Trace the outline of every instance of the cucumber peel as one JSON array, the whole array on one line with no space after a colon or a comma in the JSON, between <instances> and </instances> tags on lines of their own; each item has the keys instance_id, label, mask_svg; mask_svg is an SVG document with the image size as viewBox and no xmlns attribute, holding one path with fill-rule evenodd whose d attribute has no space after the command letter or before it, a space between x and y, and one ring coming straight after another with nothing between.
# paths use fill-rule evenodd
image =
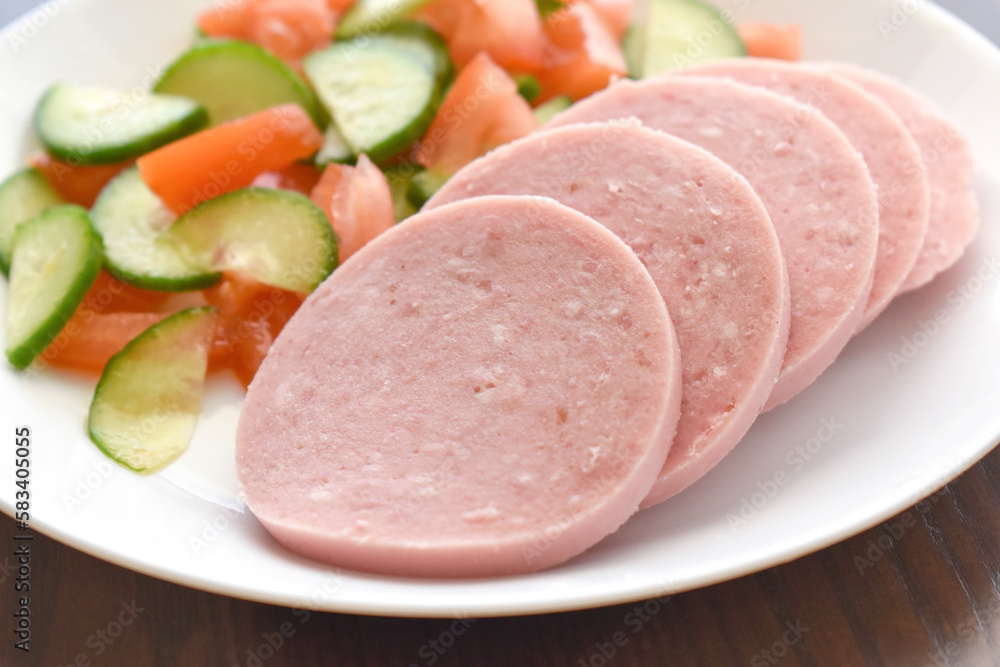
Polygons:
<instances>
[{"instance_id":1,"label":"cucumber peel","mask_svg":"<svg viewBox=\"0 0 1000 667\"><path fill-rule=\"evenodd\" d=\"M8 177L0 186L0 268L5 274L9 273L14 236L17 227L46 209L64 203L61 197L54 189L43 174L34 167L28 167Z\"/></svg>"},{"instance_id":2,"label":"cucumber peel","mask_svg":"<svg viewBox=\"0 0 1000 667\"><path fill-rule=\"evenodd\" d=\"M295 192L266 188L252 187L234 191L208 201L184 214L161 236L162 241L171 245L189 266L204 272L238 271L247 274L268 285L302 293L310 293L336 268L338 256L336 238L326 214L307 197Z\"/></svg>"},{"instance_id":3,"label":"cucumber peel","mask_svg":"<svg viewBox=\"0 0 1000 667\"><path fill-rule=\"evenodd\" d=\"M98 274L102 259L100 238L93 229L86 210L76 205L62 205L48 209L18 227L14 238L7 309L7 358L14 367L24 370L55 339L83 300Z\"/></svg>"},{"instance_id":4,"label":"cucumber peel","mask_svg":"<svg viewBox=\"0 0 1000 667\"><path fill-rule=\"evenodd\" d=\"M407 195L411 182L415 175L422 172L411 165L405 164L383 169L391 192L393 202L394 216L397 223L409 217L417 212L417 208L412 205L408 199Z\"/></svg>"},{"instance_id":5,"label":"cucumber peel","mask_svg":"<svg viewBox=\"0 0 1000 667\"><path fill-rule=\"evenodd\" d=\"M108 362L97 385L89 414L89 432L91 440L113 460L138 473L153 474L177 459L189 446L198 418L209 356L217 326L218 314L214 307L199 307L180 311L146 330L130 342Z\"/></svg>"},{"instance_id":6,"label":"cucumber peel","mask_svg":"<svg viewBox=\"0 0 1000 667\"><path fill-rule=\"evenodd\" d=\"M432 169L428 169L417 173L410 180L406 193L406 198L412 207L418 210L445 184L450 177L450 174L441 173Z\"/></svg>"},{"instance_id":7,"label":"cucumber peel","mask_svg":"<svg viewBox=\"0 0 1000 667\"><path fill-rule=\"evenodd\" d=\"M36 133L48 152L55 158L75 164L107 164L126 161L200 130L207 126L208 116L204 107L188 97L151 93L140 96L115 90L89 86L56 84L48 89L36 107L34 118Z\"/></svg>"},{"instance_id":8,"label":"cucumber peel","mask_svg":"<svg viewBox=\"0 0 1000 667\"><path fill-rule=\"evenodd\" d=\"M702 0L649 0L645 17L637 14L625 37L623 48L631 77L641 79L713 59L746 56L746 48L736 28L719 9Z\"/></svg>"},{"instance_id":9,"label":"cucumber peel","mask_svg":"<svg viewBox=\"0 0 1000 667\"><path fill-rule=\"evenodd\" d=\"M383 163L408 147L423 136L433 120L442 97L442 83L438 70L427 67L434 60L433 47L425 46L427 57L414 57L415 42L400 44L397 37L376 35L355 41L339 42L306 58L303 64L306 74L347 145L356 157L364 153L375 163Z\"/></svg>"},{"instance_id":10,"label":"cucumber peel","mask_svg":"<svg viewBox=\"0 0 1000 667\"><path fill-rule=\"evenodd\" d=\"M543 104L535 108L533 112L540 125L544 125L557 115L571 107L573 103L572 99L568 95L563 95L554 98Z\"/></svg>"},{"instance_id":11,"label":"cucumber peel","mask_svg":"<svg viewBox=\"0 0 1000 667\"><path fill-rule=\"evenodd\" d=\"M207 110L210 122L213 126L285 103L297 103L309 114L320 128L325 127L328 120L317 98L300 76L281 60L263 48L241 40L205 39L198 42L169 66L154 87L155 92L183 95L199 101Z\"/></svg>"},{"instance_id":12,"label":"cucumber peel","mask_svg":"<svg viewBox=\"0 0 1000 667\"><path fill-rule=\"evenodd\" d=\"M190 264L164 236L176 217L143 181L137 168L130 167L117 176L101 191L91 211L94 227L103 239L106 266L111 273L124 282L146 289L158 291L188 291L206 288L218 282L221 276L219 272Z\"/></svg>"},{"instance_id":13,"label":"cucumber peel","mask_svg":"<svg viewBox=\"0 0 1000 667\"><path fill-rule=\"evenodd\" d=\"M405 18L430 1L428 0L357 0L354 4L344 15L339 22L335 31L335 39L340 40L349 39L359 35L369 35L382 30L387 26L401 19Z\"/></svg>"}]
</instances>

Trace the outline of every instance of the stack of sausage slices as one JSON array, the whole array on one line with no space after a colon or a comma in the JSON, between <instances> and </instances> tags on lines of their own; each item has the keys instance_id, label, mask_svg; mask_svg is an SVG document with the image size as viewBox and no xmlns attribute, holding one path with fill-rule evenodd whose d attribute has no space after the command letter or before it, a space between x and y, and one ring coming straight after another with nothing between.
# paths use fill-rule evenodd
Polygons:
<instances>
[{"instance_id":1,"label":"stack of sausage slices","mask_svg":"<svg viewBox=\"0 0 1000 667\"><path fill-rule=\"evenodd\" d=\"M739 443L760 413L792 399L830 366L851 337L868 324L899 294L919 287L956 262L977 231L980 216L971 185L974 168L968 144L929 102L889 78L852 66L830 63L795 64L740 58L641 81L622 81L574 105L536 133L496 150L457 173L419 213L359 251L313 294L283 332L250 388L237 433L238 474L248 506L276 539L294 552L338 566L397 576L474 577L513 575L551 567L580 554L622 525L634 512L674 496L701 478Z\"/></svg>"}]
</instances>

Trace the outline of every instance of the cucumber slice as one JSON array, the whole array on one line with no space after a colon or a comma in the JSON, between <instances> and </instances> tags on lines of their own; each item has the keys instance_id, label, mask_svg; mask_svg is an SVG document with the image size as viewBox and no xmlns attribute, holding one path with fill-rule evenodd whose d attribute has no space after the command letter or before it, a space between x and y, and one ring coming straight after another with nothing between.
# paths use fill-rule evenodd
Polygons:
<instances>
[{"instance_id":1,"label":"cucumber slice","mask_svg":"<svg viewBox=\"0 0 1000 667\"><path fill-rule=\"evenodd\" d=\"M347 144L342 134L337 127L335 123L330 123L327 127L324 134L324 143L318 152L315 159L316 164L320 166L324 166L331 163L337 163L344 164L353 162L356 158L352 150Z\"/></svg>"},{"instance_id":2,"label":"cucumber slice","mask_svg":"<svg viewBox=\"0 0 1000 667\"><path fill-rule=\"evenodd\" d=\"M177 95L147 94L143 96L98 87L56 84L44 94L35 111L34 124L39 138L50 154L59 159L76 164L104 164L126 161L204 128L208 121L206 110L194 100Z\"/></svg>"},{"instance_id":3,"label":"cucumber slice","mask_svg":"<svg viewBox=\"0 0 1000 667\"><path fill-rule=\"evenodd\" d=\"M566 7L566 3L565 0L536 0L536 5L542 19L548 18L552 14Z\"/></svg>"},{"instance_id":4,"label":"cucumber slice","mask_svg":"<svg viewBox=\"0 0 1000 667\"><path fill-rule=\"evenodd\" d=\"M449 175L442 174L432 170L424 170L414 175L410 181L406 194L406 199L412 206L418 210L448 181Z\"/></svg>"},{"instance_id":5,"label":"cucumber slice","mask_svg":"<svg viewBox=\"0 0 1000 667\"><path fill-rule=\"evenodd\" d=\"M89 434L93 442L112 459L135 472L146 474L157 472L176 459L188 448L198 417L209 355L216 330L218 316L215 308L200 307L180 311L151 327L134 339L108 362L97 385L89 414Z\"/></svg>"},{"instance_id":6,"label":"cucumber slice","mask_svg":"<svg viewBox=\"0 0 1000 667\"><path fill-rule=\"evenodd\" d=\"M533 104L542 91L541 86L537 79L533 75L527 74L515 76L518 92L529 104Z\"/></svg>"},{"instance_id":7,"label":"cucumber slice","mask_svg":"<svg viewBox=\"0 0 1000 667\"><path fill-rule=\"evenodd\" d=\"M572 99L568 96L564 95L552 99L545 103L535 108L533 112L540 125L544 125L555 116L563 111L567 110L573 104Z\"/></svg>"},{"instance_id":8,"label":"cucumber slice","mask_svg":"<svg viewBox=\"0 0 1000 667\"><path fill-rule=\"evenodd\" d=\"M200 267L204 272L228 270L244 272L266 284L294 291L308 293L317 287L337 266L337 245L333 229L324 212L305 196L295 192L256 187L242 189L223 195L189 211L179 218L162 237L172 244L191 266Z\"/></svg>"},{"instance_id":9,"label":"cucumber slice","mask_svg":"<svg viewBox=\"0 0 1000 667\"><path fill-rule=\"evenodd\" d=\"M447 44L441 36L426 24L414 21L398 21L387 26L378 35L380 39L386 40L411 50L413 57L417 58L426 67L436 73L441 91L448 86L454 75L454 70Z\"/></svg>"},{"instance_id":10,"label":"cucumber slice","mask_svg":"<svg viewBox=\"0 0 1000 667\"><path fill-rule=\"evenodd\" d=\"M645 78L705 61L722 58L746 56L746 49L734 25L715 7L701 0L649 0L646 17L637 15L625 39L624 49L630 73L635 78Z\"/></svg>"},{"instance_id":11,"label":"cucumber slice","mask_svg":"<svg viewBox=\"0 0 1000 667\"><path fill-rule=\"evenodd\" d=\"M222 275L218 272L191 265L164 236L176 217L146 185L135 166L125 170L104 187L91 210L92 221L104 244L105 264L110 272L122 281L147 289L161 291L187 291L201 289L215 284Z\"/></svg>"},{"instance_id":12,"label":"cucumber slice","mask_svg":"<svg viewBox=\"0 0 1000 667\"><path fill-rule=\"evenodd\" d=\"M7 310L7 356L11 364L19 369L24 369L54 340L82 301L101 268L101 250L100 239L93 229L85 208L73 205L61 205L44 211L19 227L15 234L10 275L10 287Z\"/></svg>"},{"instance_id":13,"label":"cucumber slice","mask_svg":"<svg viewBox=\"0 0 1000 667\"><path fill-rule=\"evenodd\" d=\"M335 31L335 39L344 40L360 35L369 35L380 31L390 24L405 18L430 1L428 0L357 0L341 19Z\"/></svg>"},{"instance_id":14,"label":"cucumber slice","mask_svg":"<svg viewBox=\"0 0 1000 667\"><path fill-rule=\"evenodd\" d=\"M308 56L304 62L305 71L344 139L355 155L367 154L373 162L381 163L394 156L420 138L431 124L440 102L441 92L436 72L425 66L426 60L414 57L412 47L402 46L395 39L375 35L362 40L341 42Z\"/></svg>"},{"instance_id":15,"label":"cucumber slice","mask_svg":"<svg viewBox=\"0 0 1000 667\"><path fill-rule=\"evenodd\" d=\"M184 95L197 100L207 109L211 124L216 125L285 103L297 103L312 117L319 127L326 127L327 119L316 97L300 76L281 60L257 45L237 40L206 39L196 44L170 65L154 88L156 92Z\"/></svg>"},{"instance_id":16,"label":"cucumber slice","mask_svg":"<svg viewBox=\"0 0 1000 667\"><path fill-rule=\"evenodd\" d=\"M416 213L417 209L408 200L407 193L413 178L419 171L410 165L401 165L383 169L392 195L395 221L398 223Z\"/></svg>"},{"instance_id":17,"label":"cucumber slice","mask_svg":"<svg viewBox=\"0 0 1000 667\"><path fill-rule=\"evenodd\" d=\"M9 273L14 234L18 226L50 207L62 204L63 200L40 171L32 167L28 167L7 178L0 186L0 269L5 274Z\"/></svg>"}]
</instances>

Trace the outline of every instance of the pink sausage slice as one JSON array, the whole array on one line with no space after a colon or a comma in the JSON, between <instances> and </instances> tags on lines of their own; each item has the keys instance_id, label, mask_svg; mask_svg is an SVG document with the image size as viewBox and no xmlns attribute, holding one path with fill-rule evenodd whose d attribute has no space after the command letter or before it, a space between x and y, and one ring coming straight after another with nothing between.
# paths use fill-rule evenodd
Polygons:
<instances>
[{"instance_id":1,"label":"pink sausage slice","mask_svg":"<svg viewBox=\"0 0 1000 667\"><path fill-rule=\"evenodd\" d=\"M582 101L550 121L550 126L636 117L651 128L665 131L709 150L746 177L767 208L781 244L790 282L792 314L789 341L783 367L765 410L785 402L813 382L834 360L859 325L872 285L877 248L878 220L876 193L864 162L837 127L815 110L766 90L719 78L670 76L637 82L622 81Z\"/></svg>"},{"instance_id":2,"label":"pink sausage slice","mask_svg":"<svg viewBox=\"0 0 1000 667\"><path fill-rule=\"evenodd\" d=\"M494 194L546 195L597 220L629 245L645 265L664 298L676 328L683 369L682 406L674 444L644 506L655 504L686 488L718 463L747 432L768 398L781 367L787 341L790 312L787 278L777 236L762 203L747 182L719 159L692 144L632 123L577 125L539 133L500 148L462 169L426 204L425 210L466 198Z\"/></svg>"},{"instance_id":3,"label":"pink sausage slice","mask_svg":"<svg viewBox=\"0 0 1000 667\"><path fill-rule=\"evenodd\" d=\"M551 200L523 197L492 197L462 202L418 215L379 237L343 264L307 301L287 325L250 386L237 431L237 472L248 507L279 542L298 554L342 567L399 576L482 577L523 573L554 566L586 550L625 522L649 491L674 436L680 401L680 362L676 339L665 305L649 275L628 247L600 224Z\"/></svg>"},{"instance_id":4,"label":"pink sausage slice","mask_svg":"<svg viewBox=\"0 0 1000 667\"><path fill-rule=\"evenodd\" d=\"M972 189L975 167L968 142L931 102L890 77L852 65L824 63L823 67L854 82L883 100L897 114L914 138L921 151L921 162L925 166L930 186L930 204L929 225L922 249L914 267L901 287L900 292L914 290L928 283L939 273L955 264L976 235L980 225L979 205Z\"/></svg>"},{"instance_id":5,"label":"pink sausage slice","mask_svg":"<svg viewBox=\"0 0 1000 667\"><path fill-rule=\"evenodd\" d=\"M832 121L864 158L877 191L879 206L879 241L874 281L859 330L867 326L888 306L913 268L922 247L927 229L930 197L926 172L921 163L919 148L897 115L879 99L853 83L829 72L803 64L756 58L740 58L714 61L688 69L684 73L705 76L720 76L768 89L814 107Z\"/></svg>"}]
</instances>

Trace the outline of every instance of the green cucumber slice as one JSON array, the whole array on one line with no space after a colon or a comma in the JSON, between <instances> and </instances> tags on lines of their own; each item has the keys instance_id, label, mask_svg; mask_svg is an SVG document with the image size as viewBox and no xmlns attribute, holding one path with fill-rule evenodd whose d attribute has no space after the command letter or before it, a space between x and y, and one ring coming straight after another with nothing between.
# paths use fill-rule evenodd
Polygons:
<instances>
[{"instance_id":1,"label":"green cucumber slice","mask_svg":"<svg viewBox=\"0 0 1000 667\"><path fill-rule=\"evenodd\" d=\"M397 21L384 28L378 35L379 39L385 40L411 50L413 57L417 58L427 68L435 72L442 91L450 82L455 74L447 44L441 36L426 24L414 21Z\"/></svg>"},{"instance_id":2,"label":"green cucumber slice","mask_svg":"<svg viewBox=\"0 0 1000 667\"><path fill-rule=\"evenodd\" d=\"M410 181L406 194L406 199L412 206L418 210L446 183L450 176L446 174L442 174L433 170L424 170L414 175Z\"/></svg>"},{"instance_id":3,"label":"green cucumber slice","mask_svg":"<svg viewBox=\"0 0 1000 667\"><path fill-rule=\"evenodd\" d=\"M424 60L414 57L412 47L399 45L395 39L374 35L361 40L341 42L309 56L304 61L305 72L347 144L356 156L366 153L373 162L381 163L394 156L420 138L431 124L440 102L441 95L439 82L435 71L427 68Z\"/></svg>"},{"instance_id":4,"label":"green cucumber slice","mask_svg":"<svg viewBox=\"0 0 1000 667\"><path fill-rule=\"evenodd\" d=\"M414 176L421 171L410 165L403 165L384 168L383 172L386 177L392 196L395 220L398 223L416 213L418 209L409 202L407 195L410 184Z\"/></svg>"},{"instance_id":5,"label":"green cucumber slice","mask_svg":"<svg viewBox=\"0 0 1000 667\"><path fill-rule=\"evenodd\" d=\"M715 7L701 0L649 0L646 17L637 14L625 38L624 49L630 73L635 78L645 78L713 59L746 56L746 49L734 25Z\"/></svg>"},{"instance_id":6,"label":"green cucumber slice","mask_svg":"<svg viewBox=\"0 0 1000 667\"><path fill-rule=\"evenodd\" d=\"M565 0L536 0L536 5L540 15L543 19L560 10L565 8L566 4Z\"/></svg>"},{"instance_id":7,"label":"green cucumber slice","mask_svg":"<svg viewBox=\"0 0 1000 667\"><path fill-rule=\"evenodd\" d=\"M104 164L126 161L204 128L208 120L206 110L194 100L177 95L146 94L142 96L99 87L57 84L47 90L35 110L34 125L39 138L50 154L59 159L76 164Z\"/></svg>"},{"instance_id":8,"label":"green cucumber slice","mask_svg":"<svg viewBox=\"0 0 1000 667\"><path fill-rule=\"evenodd\" d=\"M323 166L332 163L337 163L344 164L353 162L356 158L353 151L347 143L342 134L337 127L335 123L330 123L327 127L324 133L324 143L318 152L315 158L316 165Z\"/></svg>"},{"instance_id":9,"label":"green cucumber slice","mask_svg":"<svg viewBox=\"0 0 1000 667\"><path fill-rule=\"evenodd\" d=\"M302 78L280 59L257 45L237 40L206 39L197 43L170 65L154 88L156 92L184 95L197 100L207 109L211 124L216 125L285 103L297 103L312 117L319 127L326 127L327 119L316 97Z\"/></svg>"},{"instance_id":10,"label":"green cucumber slice","mask_svg":"<svg viewBox=\"0 0 1000 667\"><path fill-rule=\"evenodd\" d=\"M28 167L8 177L0 186L0 269L5 274L9 273L14 234L18 226L37 215L45 209L65 203L42 173L33 167Z\"/></svg>"},{"instance_id":11,"label":"green cucumber slice","mask_svg":"<svg viewBox=\"0 0 1000 667\"><path fill-rule=\"evenodd\" d=\"M405 18L430 1L428 0L358 0L344 15L339 22L335 31L335 38L339 40L349 39L359 35L369 35L380 31L390 24Z\"/></svg>"},{"instance_id":12,"label":"green cucumber slice","mask_svg":"<svg viewBox=\"0 0 1000 667\"><path fill-rule=\"evenodd\" d=\"M106 265L110 272L123 281L149 290L166 291L187 291L201 289L215 284L222 275L218 272L191 265L164 236L176 217L143 181L136 166L125 170L104 187L90 211L94 226L103 239Z\"/></svg>"},{"instance_id":13,"label":"green cucumber slice","mask_svg":"<svg viewBox=\"0 0 1000 667\"><path fill-rule=\"evenodd\" d=\"M529 104L533 104L542 91L541 86L537 79L533 75L527 74L515 76L518 92Z\"/></svg>"},{"instance_id":14,"label":"green cucumber slice","mask_svg":"<svg viewBox=\"0 0 1000 667\"><path fill-rule=\"evenodd\" d=\"M18 227L14 239L7 310L7 341L6 354L11 365L24 370L54 340L82 301L101 268L101 241L93 229L85 208L73 205L62 205L48 209Z\"/></svg>"},{"instance_id":15,"label":"green cucumber slice","mask_svg":"<svg viewBox=\"0 0 1000 667\"><path fill-rule=\"evenodd\" d=\"M172 244L191 266L200 267L204 272L228 270L245 272L265 284L307 294L317 287L337 266L337 247L335 235L325 213L307 197L295 192L253 187L228 193L192 209L179 218L163 236L164 241Z\"/></svg>"},{"instance_id":16,"label":"green cucumber slice","mask_svg":"<svg viewBox=\"0 0 1000 667\"><path fill-rule=\"evenodd\" d=\"M552 99L545 103L535 108L533 112L540 125L544 125L555 116L563 111L567 110L572 105L573 101L569 96L563 95Z\"/></svg>"},{"instance_id":17,"label":"green cucumber slice","mask_svg":"<svg viewBox=\"0 0 1000 667\"><path fill-rule=\"evenodd\" d=\"M89 414L89 434L93 442L113 460L138 473L153 474L177 459L189 446L201 408L200 404L209 356L217 325L217 310L210 307L199 307L180 311L151 327L130 342L108 362L97 385Z\"/></svg>"}]
</instances>

